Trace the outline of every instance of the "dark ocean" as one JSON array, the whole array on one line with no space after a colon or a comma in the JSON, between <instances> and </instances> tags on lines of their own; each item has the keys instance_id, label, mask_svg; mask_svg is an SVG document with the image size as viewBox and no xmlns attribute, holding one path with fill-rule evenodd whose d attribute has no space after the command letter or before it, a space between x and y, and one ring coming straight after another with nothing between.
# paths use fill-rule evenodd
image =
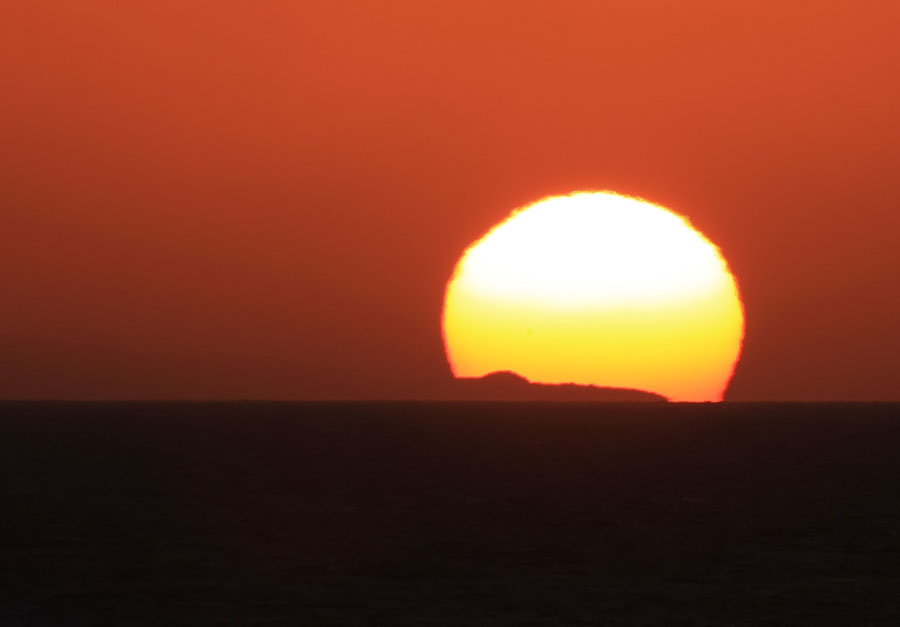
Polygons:
<instances>
[{"instance_id":1,"label":"dark ocean","mask_svg":"<svg viewBox=\"0 0 900 627\"><path fill-rule=\"evenodd\" d=\"M571 625L900 625L900 404L839 404L488 403L386 402L366 403L0 403L0 626L162 625L382 625L386 626Z\"/></svg>"}]
</instances>

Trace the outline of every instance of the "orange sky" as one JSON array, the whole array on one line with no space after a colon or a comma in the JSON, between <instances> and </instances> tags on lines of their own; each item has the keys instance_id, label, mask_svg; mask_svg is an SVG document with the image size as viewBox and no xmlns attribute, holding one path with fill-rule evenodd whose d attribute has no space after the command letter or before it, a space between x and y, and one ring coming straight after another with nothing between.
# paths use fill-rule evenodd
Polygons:
<instances>
[{"instance_id":1,"label":"orange sky","mask_svg":"<svg viewBox=\"0 0 900 627\"><path fill-rule=\"evenodd\" d=\"M737 400L900 400L900 245L900 123L900 3L885 1L532 1L398 0L327 2L205 0L42 2L15 0L0 6L0 398L370 398L427 396L450 376L439 331L444 286L462 250L515 208L547 195L582 189L609 189L646 198L683 214L722 249L738 279L746 303L747 335L742 359L726 398Z\"/></svg>"}]
</instances>

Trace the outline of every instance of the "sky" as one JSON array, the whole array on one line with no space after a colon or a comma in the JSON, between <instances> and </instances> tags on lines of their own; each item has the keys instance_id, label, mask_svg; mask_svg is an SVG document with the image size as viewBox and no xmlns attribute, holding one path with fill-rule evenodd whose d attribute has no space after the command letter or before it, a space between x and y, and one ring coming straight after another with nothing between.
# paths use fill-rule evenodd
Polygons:
<instances>
[{"instance_id":1,"label":"sky","mask_svg":"<svg viewBox=\"0 0 900 627\"><path fill-rule=\"evenodd\" d=\"M747 314L744 349L726 400L900 400L900 247L895 243L900 227L900 37L900 4L892 0L631 0L131 1L6 1L0 11L0 398L127 399L360 399L432 397L450 377L441 337L440 314L446 284L463 250L516 208L549 195L602 188L648 199L684 215L720 248L739 283Z\"/></svg>"}]
</instances>

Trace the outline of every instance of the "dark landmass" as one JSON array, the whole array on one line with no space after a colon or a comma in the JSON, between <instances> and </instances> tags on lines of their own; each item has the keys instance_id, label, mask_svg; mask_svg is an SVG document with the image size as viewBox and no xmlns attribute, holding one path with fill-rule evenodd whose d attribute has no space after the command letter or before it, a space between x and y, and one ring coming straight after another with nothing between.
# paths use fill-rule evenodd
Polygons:
<instances>
[{"instance_id":1,"label":"dark landmass","mask_svg":"<svg viewBox=\"0 0 900 627\"><path fill-rule=\"evenodd\" d=\"M900 617L900 404L452 403L0 403L0 623L5 627L197 625L369 625L400 626L722 625L897 626Z\"/></svg>"},{"instance_id":2,"label":"dark landmass","mask_svg":"<svg viewBox=\"0 0 900 627\"><path fill-rule=\"evenodd\" d=\"M626 402L667 402L666 398L660 395L640 390L573 384L545 384L533 383L514 373L505 371L492 373L480 378L456 378L448 388L448 396L450 400L499 401L571 401Z\"/></svg>"}]
</instances>

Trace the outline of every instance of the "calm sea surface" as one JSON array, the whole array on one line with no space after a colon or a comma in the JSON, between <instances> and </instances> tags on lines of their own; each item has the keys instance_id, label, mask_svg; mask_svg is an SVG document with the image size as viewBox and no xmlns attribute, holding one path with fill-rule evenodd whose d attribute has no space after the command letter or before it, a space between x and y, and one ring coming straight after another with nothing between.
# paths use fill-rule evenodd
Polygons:
<instances>
[{"instance_id":1,"label":"calm sea surface","mask_svg":"<svg viewBox=\"0 0 900 627\"><path fill-rule=\"evenodd\" d=\"M720 404L716 405L449 403L0 403L0 625L156 625L900 625L900 404Z\"/></svg>"}]
</instances>

